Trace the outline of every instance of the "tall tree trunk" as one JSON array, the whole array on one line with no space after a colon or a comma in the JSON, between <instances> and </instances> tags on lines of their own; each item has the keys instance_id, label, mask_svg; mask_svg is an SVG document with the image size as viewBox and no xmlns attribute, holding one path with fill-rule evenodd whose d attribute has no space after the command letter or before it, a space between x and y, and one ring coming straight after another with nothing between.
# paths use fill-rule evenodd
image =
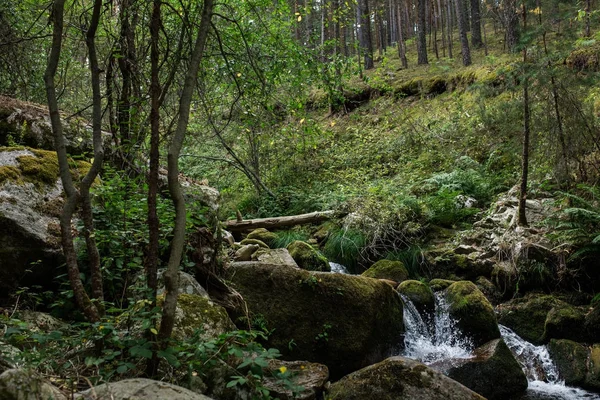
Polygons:
<instances>
[{"instance_id":1,"label":"tall tree trunk","mask_svg":"<svg viewBox=\"0 0 600 400\"><path fill-rule=\"evenodd\" d=\"M428 64L427 50L426 37L426 0L417 0L417 9L418 25L417 23L418 38L417 45L418 59L417 63L420 65Z\"/></svg>"},{"instance_id":2,"label":"tall tree trunk","mask_svg":"<svg viewBox=\"0 0 600 400\"><path fill-rule=\"evenodd\" d=\"M470 0L471 10L471 36L472 46L477 49L482 47L483 43L481 31L481 19L480 4L480 0Z\"/></svg>"},{"instance_id":3,"label":"tall tree trunk","mask_svg":"<svg viewBox=\"0 0 600 400\"><path fill-rule=\"evenodd\" d=\"M447 15L447 27L448 41L447 39L448 47L448 56L449 58L453 58L453 45L452 24L452 8L451 6L452 0L444 0L446 1Z\"/></svg>"},{"instance_id":4,"label":"tall tree trunk","mask_svg":"<svg viewBox=\"0 0 600 400\"><path fill-rule=\"evenodd\" d=\"M519 226L527 226L528 224L526 214L526 205L528 181L529 153L530 129L530 115L529 92L529 84L527 64L527 46L524 46L523 53L523 110L523 136L522 159L522 163L521 167L522 171L518 209L518 220L517 222ZM523 14L524 29L526 29L527 24L526 13L527 13L525 4L523 3Z\"/></svg>"},{"instance_id":5,"label":"tall tree trunk","mask_svg":"<svg viewBox=\"0 0 600 400\"><path fill-rule=\"evenodd\" d=\"M166 341L171 335L175 320L175 313L178 295L178 278L179 268L185 243L186 207L182 191L179 182L179 168L178 161L188 125L193 91L195 87L200 63L203 57L212 15L213 0L205 0L196 41L193 49L179 103L179 112L176 130L170 144L167 157L168 163L168 186L176 212L173 238L171 242L171 250L166 272L164 273L165 287L166 292L160 329L158 338L162 345L166 345Z\"/></svg>"},{"instance_id":6,"label":"tall tree trunk","mask_svg":"<svg viewBox=\"0 0 600 400\"><path fill-rule=\"evenodd\" d=\"M61 51L64 22L64 0L55 0L52 10L51 17L53 25L52 43L44 78L55 147L58 159L60 175L66 195L66 200L60 217L61 235L61 241L66 261L68 274L75 300L89 322L98 322L101 316L101 312L92 301L86 292L81 280L73 239L71 228L72 217L75 211L79 195L73 183L71 175L59 111L54 78L56 74ZM93 15L99 16L99 9L100 0L95 0ZM98 141L95 128L94 130L94 146ZM98 168L98 163L93 164L92 169ZM94 90L94 99L99 94ZM99 78L99 74L92 74Z\"/></svg>"},{"instance_id":7,"label":"tall tree trunk","mask_svg":"<svg viewBox=\"0 0 600 400\"><path fill-rule=\"evenodd\" d=\"M399 55L403 68L408 68L408 64L406 54L406 47L403 32L402 16L400 3L399 5L398 3L397 8L398 13L397 14L398 24L397 22L398 28L397 30L398 34L398 47Z\"/></svg>"},{"instance_id":8,"label":"tall tree trunk","mask_svg":"<svg viewBox=\"0 0 600 400\"><path fill-rule=\"evenodd\" d=\"M505 33L507 50L510 52L514 52L517 50L518 40L518 15L516 12L516 0L504 0L504 6L503 10L504 20L506 31Z\"/></svg>"},{"instance_id":9,"label":"tall tree trunk","mask_svg":"<svg viewBox=\"0 0 600 400\"><path fill-rule=\"evenodd\" d=\"M591 0L586 0L585 15L585 30L584 34L586 38L591 36L591 25L590 27L591 21Z\"/></svg>"},{"instance_id":10,"label":"tall tree trunk","mask_svg":"<svg viewBox=\"0 0 600 400\"><path fill-rule=\"evenodd\" d=\"M442 7L441 0L437 0L437 10L438 8L440 26L442 39L442 56L446 58L446 36L445 32L444 15L444 10Z\"/></svg>"},{"instance_id":11,"label":"tall tree trunk","mask_svg":"<svg viewBox=\"0 0 600 400\"><path fill-rule=\"evenodd\" d=\"M455 0L456 8L456 12L459 34L461 45L462 57L463 65L467 66L471 65L471 59L468 39L467 36L466 27L464 24L465 19L463 15L463 6L462 0Z\"/></svg>"},{"instance_id":12,"label":"tall tree trunk","mask_svg":"<svg viewBox=\"0 0 600 400\"><path fill-rule=\"evenodd\" d=\"M373 45L371 35L370 13L368 5L368 0L358 0L357 14L357 18L359 22L359 44L364 60L364 69L367 70L374 68L373 55Z\"/></svg>"}]
</instances>

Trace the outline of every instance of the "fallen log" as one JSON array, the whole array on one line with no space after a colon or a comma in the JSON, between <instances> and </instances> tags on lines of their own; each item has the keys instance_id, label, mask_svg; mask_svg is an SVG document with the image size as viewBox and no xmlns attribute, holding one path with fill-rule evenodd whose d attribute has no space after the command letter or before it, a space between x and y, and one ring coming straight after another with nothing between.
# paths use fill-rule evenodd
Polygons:
<instances>
[{"instance_id":1,"label":"fallen log","mask_svg":"<svg viewBox=\"0 0 600 400\"><path fill-rule=\"evenodd\" d=\"M260 228L273 229L313 223L317 223L332 219L336 215L334 211L330 210L328 211L316 212L298 215L245 220L229 220L224 222L225 229L232 232L240 232L249 231Z\"/></svg>"}]
</instances>

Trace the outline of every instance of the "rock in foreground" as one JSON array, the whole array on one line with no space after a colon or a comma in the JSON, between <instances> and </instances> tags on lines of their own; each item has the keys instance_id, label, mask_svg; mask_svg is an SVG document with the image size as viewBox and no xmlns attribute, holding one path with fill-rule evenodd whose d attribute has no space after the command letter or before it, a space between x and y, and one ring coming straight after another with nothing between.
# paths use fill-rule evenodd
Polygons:
<instances>
[{"instance_id":1,"label":"rock in foreground","mask_svg":"<svg viewBox=\"0 0 600 400\"><path fill-rule=\"evenodd\" d=\"M115 400L119 399L136 400L162 400L166 399L173 400L210 400L210 398L181 387L164 382L156 381L148 379L136 378L123 380L118 382L103 384L82 393L77 397L81 399L90 400Z\"/></svg>"},{"instance_id":2,"label":"rock in foreground","mask_svg":"<svg viewBox=\"0 0 600 400\"><path fill-rule=\"evenodd\" d=\"M351 374L331 385L327 399L334 400L409 400L415 399L428 400L484 400L484 398L459 383L432 369L419 362L401 357L393 357Z\"/></svg>"},{"instance_id":3,"label":"rock in foreground","mask_svg":"<svg viewBox=\"0 0 600 400\"><path fill-rule=\"evenodd\" d=\"M397 350L403 331L402 303L397 293L388 285L377 280L356 276L311 272L286 266L241 263L230 267L230 279L234 287L245 299L252 318L260 316L268 329L273 329L267 345L279 349L286 359L303 360L325 364L334 379L384 359ZM242 323L241 327L248 326Z\"/></svg>"}]
</instances>

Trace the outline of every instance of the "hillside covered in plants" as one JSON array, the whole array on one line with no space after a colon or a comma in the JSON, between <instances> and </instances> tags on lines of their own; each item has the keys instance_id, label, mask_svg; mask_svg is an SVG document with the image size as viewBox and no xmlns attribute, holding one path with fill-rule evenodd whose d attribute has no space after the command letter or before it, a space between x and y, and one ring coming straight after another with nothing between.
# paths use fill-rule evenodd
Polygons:
<instances>
[{"instance_id":1,"label":"hillside covered in plants","mask_svg":"<svg viewBox=\"0 0 600 400\"><path fill-rule=\"evenodd\" d=\"M0 399L44 398L129 399L550 399L600 398L600 91L600 23L594 3L553 0L352 0L257 0L245 1L97 0L71 1L0 0Z\"/></svg>"}]
</instances>

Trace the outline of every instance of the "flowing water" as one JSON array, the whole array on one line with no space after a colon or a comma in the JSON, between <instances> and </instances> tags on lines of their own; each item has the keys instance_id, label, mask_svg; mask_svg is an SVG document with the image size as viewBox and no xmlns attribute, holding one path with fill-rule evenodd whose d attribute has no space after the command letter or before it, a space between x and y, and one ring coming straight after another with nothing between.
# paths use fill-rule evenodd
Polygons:
<instances>
[{"instance_id":1,"label":"flowing water","mask_svg":"<svg viewBox=\"0 0 600 400\"><path fill-rule=\"evenodd\" d=\"M334 273L348 274L349 272L346 267L340 264L332 262L329 262L329 264L331 268L331 272Z\"/></svg>"},{"instance_id":2,"label":"flowing water","mask_svg":"<svg viewBox=\"0 0 600 400\"><path fill-rule=\"evenodd\" d=\"M428 365L452 359L467 359L472 357L473 344L457 329L456 322L448 315L448 306L441 293L436 293L435 312L433 316L422 316L411 301L402 295L404 309L405 337L404 342L405 348L402 354L406 357L418 360ZM527 392L518 400L564 400L587 399L600 400L600 395L576 388L565 386L559 375L558 371L550 356L546 346L535 346L521 338L508 328L500 325L501 334L504 340L522 367L527 377L529 383Z\"/></svg>"}]
</instances>

